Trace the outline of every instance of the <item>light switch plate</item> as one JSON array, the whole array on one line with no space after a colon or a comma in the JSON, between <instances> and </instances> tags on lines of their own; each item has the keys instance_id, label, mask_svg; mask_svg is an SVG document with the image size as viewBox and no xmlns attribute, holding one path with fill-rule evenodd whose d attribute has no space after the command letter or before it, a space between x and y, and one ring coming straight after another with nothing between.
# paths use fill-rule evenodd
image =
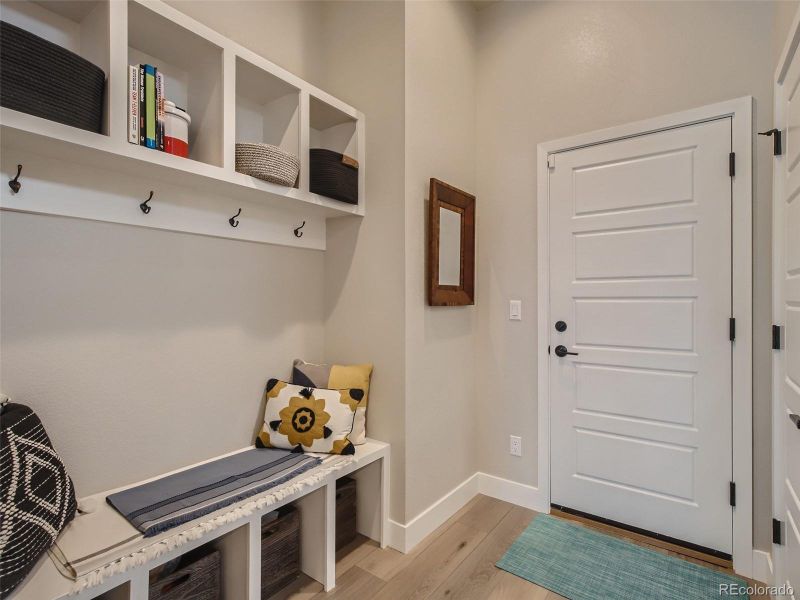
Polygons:
<instances>
[{"instance_id":1,"label":"light switch plate","mask_svg":"<svg viewBox=\"0 0 800 600\"><path fill-rule=\"evenodd\" d=\"M522 320L521 311L521 300L510 300L509 307L509 319L521 321Z\"/></svg>"}]
</instances>

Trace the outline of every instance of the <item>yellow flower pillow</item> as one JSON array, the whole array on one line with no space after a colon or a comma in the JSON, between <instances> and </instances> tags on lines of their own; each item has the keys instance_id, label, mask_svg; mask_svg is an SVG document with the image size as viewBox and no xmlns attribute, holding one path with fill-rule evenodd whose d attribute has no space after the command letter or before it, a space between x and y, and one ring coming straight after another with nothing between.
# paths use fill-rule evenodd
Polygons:
<instances>
[{"instance_id":1,"label":"yellow flower pillow","mask_svg":"<svg viewBox=\"0 0 800 600\"><path fill-rule=\"evenodd\" d=\"M264 423L256 441L256 446L287 449L298 451L337 454L355 454L355 448L349 438L351 434L357 409L365 397L362 389L323 389L291 384L275 379L270 379L267 385Z\"/></svg>"},{"instance_id":2,"label":"yellow flower pillow","mask_svg":"<svg viewBox=\"0 0 800 600\"><path fill-rule=\"evenodd\" d=\"M356 388L364 391L364 398L356 412L353 431L349 439L356 445L363 444L366 440L366 416L371 375L373 368L372 364L341 365L333 364L319 364L307 362L300 359L295 359L293 364L292 383L309 387L332 389Z\"/></svg>"}]
</instances>

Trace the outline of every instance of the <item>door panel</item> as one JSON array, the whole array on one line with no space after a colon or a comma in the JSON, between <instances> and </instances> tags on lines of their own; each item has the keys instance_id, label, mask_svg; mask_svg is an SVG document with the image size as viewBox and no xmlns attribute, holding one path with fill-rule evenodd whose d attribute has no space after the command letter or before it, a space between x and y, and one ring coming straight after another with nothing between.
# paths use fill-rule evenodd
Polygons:
<instances>
[{"instance_id":1,"label":"door panel","mask_svg":"<svg viewBox=\"0 0 800 600\"><path fill-rule=\"evenodd\" d=\"M790 415L800 415L800 57L795 49L794 54L787 57L789 64L784 80L777 82L775 87L777 126L784 134L784 156L776 158L773 206L774 262L774 289L775 323L782 325L783 342L782 349L773 354L775 423L774 469L775 516L784 523L783 545L773 546L776 571L776 585L791 585L797 598L800 591L800 430L790 419Z\"/></svg>"},{"instance_id":2,"label":"door panel","mask_svg":"<svg viewBox=\"0 0 800 600\"><path fill-rule=\"evenodd\" d=\"M693 247L694 229L691 224L664 227L650 227L633 230L607 231L575 234L576 280L621 277L629 278L646 277L692 276L693 272ZM675 248L675 252L663 253L662 248Z\"/></svg>"},{"instance_id":3,"label":"door panel","mask_svg":"<svg viewBox=\"0 0 800 600\"><path fill-rule=\"evenodd\" d=\"M694 299L640 299L627 298L605 299L574 298L575 343L584 345L607 346L661 350L693 350Z\"/></svg>"},{"instance_id":4,"label":"door panel","mask_svg":"<svg viewBox=\"0 0 800 600\"><path fill-rule=\"evenodd\" d=\"M564 345L579 355L560 358L551 353L551 496L554 503L727 553L732 552L732 512L727 498L732 469L731 345L727 325L731 312L731 184L726 165L731 147L731 120L727 118L556 154L550 173L550 316L568 323L566 332L550 331L551 346Z\"/></svg>"},{"instance_id":5,"label":"door panel","mask_svg":"<svg viewBox=\"0 0 800 600\"><path fill-rule=\"evenodd\" d=\"M690 373L625 368L600 365L576 364L576 406L578 410L598 412L677 425L693 425L694 417L694 376Z\"/></svg>"},{"instance_id":6,"label":"door panel","mask_svg":"<svg viewBox=\"0 0 800 600\"><path fill-rule=\"evenodd\" d=\"M579 168L574 171L575 185L575 215L594 214L607 211L648 207L659 205L689 202L693 200L693 193L691 172L693 163L692 148L672 152L638 157L633 160L615 160Z\"/></svg>"}]
</instances>

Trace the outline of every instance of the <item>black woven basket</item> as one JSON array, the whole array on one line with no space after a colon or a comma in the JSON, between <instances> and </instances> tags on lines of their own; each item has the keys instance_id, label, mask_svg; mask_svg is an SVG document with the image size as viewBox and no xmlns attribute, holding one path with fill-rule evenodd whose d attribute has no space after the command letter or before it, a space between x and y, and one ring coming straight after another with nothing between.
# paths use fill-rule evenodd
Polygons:
<instances>
[{"instance_id":1,"label":"black woven basket","mask_svg":"<svg viewBox=\"0 0 800 600\"><path fill-rule=\"evenodd\" d=\"M310 149L310 192L322 195L351 204L358 204L358 167L356 162L343 154L325 149Z\"/></svg>"},{"instance_id":2,"label":"black woven basket","mask_svg":"<svg viewBox=\"0 0 800 600\"><path fill-rule=\"evenodd\" d=\"M103 101L105 86L105 73L97 66L68 50L9 23L0 20L0 105L16 110L68 125L95 132L101 132L103 120Z\"/></svg>"}]
</instances>

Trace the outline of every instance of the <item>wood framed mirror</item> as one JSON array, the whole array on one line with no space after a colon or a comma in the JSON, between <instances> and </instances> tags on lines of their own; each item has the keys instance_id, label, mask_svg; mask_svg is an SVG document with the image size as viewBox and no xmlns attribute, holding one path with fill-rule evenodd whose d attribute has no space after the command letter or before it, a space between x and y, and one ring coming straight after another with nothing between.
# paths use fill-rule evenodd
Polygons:
<instances>
[{"instance_id":1,"label":"wood framed mirror","mask_svg":"<svg viewBox=\"0 0 800 600\"><path fill-rule=\"evenodd\" d=\"M429 306L462 306L474 304L475 226L475 196L467 193L432 177L430 183L428 222L427 282L428 302Z\"/></svg>"}]
</instances>

